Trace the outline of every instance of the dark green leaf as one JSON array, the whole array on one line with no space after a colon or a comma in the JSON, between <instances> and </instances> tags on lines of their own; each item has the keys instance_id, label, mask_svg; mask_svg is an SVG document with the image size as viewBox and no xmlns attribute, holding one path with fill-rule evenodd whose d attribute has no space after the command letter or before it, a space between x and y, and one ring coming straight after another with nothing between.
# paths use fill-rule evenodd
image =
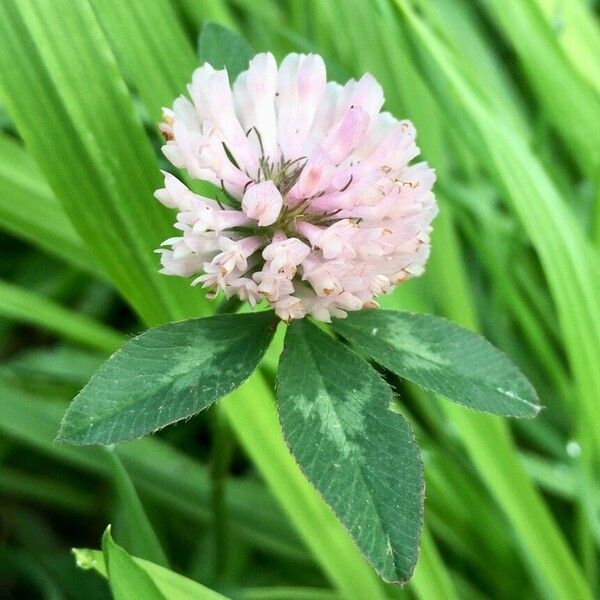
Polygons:
<instances>
[{"instance_id":1,"label":"dark green leaf","mask_svg":"<svg viewBox=\"0 0 600 600\"><path fill-rule=\"evenodd\" d=\"M239 73L247 69L249 61L255 53L245 40L230 30L215 23L207 23L203 28L199 40L199 53L201 60L209 63L216 69L226 68L232 83Z\"/></svg>"},{"instance_id":2,"label":"dark green leaf","mask_svg":"<svg viewBox=\"0 0 600 600\"><path fill-rule=\"evenodd\" d=\"M125 550L116 544L112 538L109 525L104 534L102 540L103 553L113 596L115 600L137 600L142 598L146 600L167 600L150 577L133 559Z\"/></svg>"},{"instance_id":3,"label":"dark green leaf","mask_svg":"<svg viewBox=\"0 0 600 600\"><path fill-rule=\"evenodd\" d=\"M271 340L276 327L276 321L272 311L247 314L217 316L168 324L147 331L129 341L105 363L71 404L61 425L58 440L79 444L110 444L141 437L179 420L193 416L240 385L255 370Z\"/></svg>"},{"instance_id":4,"label":"dark green leaf","mask_svg":"<svg viewBox=\"0 0 600 600\"><path fill-rule=\"evenodd\" d=\"M300 467L343 523L364 555L385 580L402 583L410 577L416 563L422 515L424 481L419 451L408 423L391 408L393 397L390 389L373 368L345 346L321 331L308 320L293 322L288 329L278 375L278 399L281 424L288 444Z\"/></svg>"},{"instance_id":5,"label":"dark green leaf","mask_svg":"<svg viewBox=\"0 0 600 600\"><path fill-rule=\"evenodd\" d=\"M424 388L470 408L504 416L534 417L540 409L535 390L514 364L501 352L480 336L462 328L445 319L431 315L384 310L354 312L345 319L334 322L334 329L366 353L376 362L398 375Z\"/></svg>"}]
</instances>

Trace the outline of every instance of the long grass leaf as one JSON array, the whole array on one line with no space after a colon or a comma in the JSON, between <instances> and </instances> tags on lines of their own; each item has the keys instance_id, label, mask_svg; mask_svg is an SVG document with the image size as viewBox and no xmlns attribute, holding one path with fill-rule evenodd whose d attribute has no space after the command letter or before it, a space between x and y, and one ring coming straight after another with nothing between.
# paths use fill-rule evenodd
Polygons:
<instances>
[{"instance_id":1,"label":"long grass leaf","mask_svg":"<svg viewBox=\"0 0 600 600\"><path fill-rule=\"evenodd\" d=\"M124 71L139 92L140 98L145 105L152 120L156 122L160 120L162 107L172 105L174 99L185 90L185 84L190 80L193 69L197 66L198 58L187 38L168 0L154 0L150 3L137 0L122 2L115 0L92 0L91 4L113 47L117 58L123 66Z\"/></svg>"},{"instance_id":2,"label":"long grass leaf","mask_svg":"<svg viewBox=\"0 0 600 600\"><path fill-rule=\"evenodd\" d=\"M481 475L500 503L511 521L530 557L531 563L538 572L541 580L557 595L577 593L580 598L590 598L590 593L585 584L580 571L550 516L519 464L506 428L500 421L481 415L467 414L447 405L447 409L460 427L463 439L469 450L471 458L478 467ZM433 58L441 63L447 72L451 68L441 46L422 22L413 12L407 3L396 0L406 16L409 23ZM445 244L446 276L455 289L468 289L459 259L450 254L452 245L449 239ZM449 315L470 327L476 328L477 320L469 301L455 303L448 299ZM460 92L467 86L461 79ZM509 485L505 473L511 473ZM534 201L543 202L543 198L536 197ZM536 237L541 237L540 232L535 232ZM536 523L537 527L532 527L531 523ZM452 74L459 78L453 69Z\"/></svg>"},{"instance_id":3,"label":"long grass leaf","mask_svg":"<svg viewBox=\"0 0 600 600\"><path fill-rule=\"evenodd\" d=\"M457 600L459 597L456 592L454 585L445 567L427 527L424 527L422 535L422 549L413 578L410 584L417 598L421 600L429 600L434 598L441 600Z\"/></svg>"},{"instance_id":4,"label":"long grass leaf","mask_svg":"<svg viewBox=\"0 0 600 600\"><path fill-rule=\"evenodd\" d=\"M193 598L199 600L226 600L226 597L198 583L152 562L136 557L130 557L147 575L164 596L165 600L184 600ZM107 569L105 555L100 551L85 549L73 549L78 566L84 569L93 569L103 576L107 577Z\"/></svg>"},{"instance_id":5,"label":"long grass leaf","mask_svg":"<svg viewBox=\"0 0 600 600\"><path fill-rule=\"evenodd\" d=\"M118 534L120 540L128 540L128 550L137 556L142 557L159 565L168 567L168 561L140 500L136 490L126 470L113 448L103 450L111 467L115 489L120 500L119 509L122 513L122 517L127 526Z\"/></svg>"},{"instance_id":6,"label":"long grass leaf","mask_svg":"<svg viewBox=\"0 0 600 600\"><path fill-rule=\"evenodd\" d=\"M0 187L2 191L0 198L0 227L19 237L24 239L43 250L93 274L96 270L88 253L57 200L44 180L36 164L18 142L0 134Z\"/></svg>"},{"instance_id":7,"label":"long grass leaf","mask_svg":"<svg viewBox=\"0 0 600 600\"><path fill-rule=\"evenodd\" d=\"M600 62L598 58L600 54L600 26L589 3L582 0L574 0L559 2L552 0L533 0L547 20L549 26L554 32L559 44L569 59L572 66L595 88L596 92L600 95Z\"/></svg>"},{"instance_id":8,"label":"long grass leaf","mask_svg":"<svg viewBox=\"0 0 600 600\"><path fill-rule=\"evenodd\" d=\"M483 4L487 6L496 23L513 46L542 107L553 124L555 130L569 147L574 161L579 164L583 172L592 177L596 176L600 158L600 96L572 66L562 50L550 26L534 0L486 0ZM561 94L555 94L557 81L561 83Z\"/></svg>"},{"instance_id":9,"label":"long grass leaf","mask_svg":"<svg viewBox=\"0 0 600 600\"><path fill-rule=\"evenodd\" d=\"M600 371L594 366L600 349L600 296L597 291L600 274L600 259L540 163L520 138L513 136L469 88L449 59L443 48L417 17L411 19L411 24L439 65L440 71L453 86L465 118L470 120L476 127L485 150L484 163L503 191L511 208L524 227L539 256L557 309L570 364L576 379L580 404L596 436L600 436L600 414L597 404L600 393Z\"/></svg>"},{"instance_id":10,"label":"long grass leaf","mask_svg":"<svg viewBox=\"0 0 600 600\"><path fill-rule=\"evenodd\" d=\"M210 503L210 482L207 469L198 462L156 439L148 438L116 447L117 454L125 466L135 486L146 496L154 499L177 515L187 518L193 523L206 523L211 520ZM111 478L110 466L100 448L79 448L53 443L64 408L64 404L50 402L32 394L17 390L0 378L0 431L5 439L11 439L25 447L31 448L49 458L103 478ZM226 498L229 515L239 536L254 546L304 564L308 563L308 558L295 533L283 518L277 506L262 486L254 482L229 477Z\"/></svg>"},{"instance_id":11,"label":"long grass leaf","mask_svg":"<svg viewBox=\"0 0 600 600\"><path fill-rule=\"evenodd\" d=\"M0 280L0 315L18 322L27 323L54 333L65 338L106 353L114 352L123 342L123 336L119 333L91 318L65 308L51 300L21 287Z\"/></svg>"},{"instance_id":12,"label":"long grass leaf","mask_svg":"<svg viewBox=\"0 0 600 600\"><path fill-rule=\"evenodd\" d=\"M194 305L201 306L201 298L183 285L158 274L154 248L169 235L168 216L152 198L153 192L161 183L152 148L138 120L108 44L87 2L23 2L11 0L2 4L0 11L0 85L3 100L28 148L89 250L124 296L149 323L160 323L168 315L172 318L183 317Z\"/></svg>"}]
</instances>

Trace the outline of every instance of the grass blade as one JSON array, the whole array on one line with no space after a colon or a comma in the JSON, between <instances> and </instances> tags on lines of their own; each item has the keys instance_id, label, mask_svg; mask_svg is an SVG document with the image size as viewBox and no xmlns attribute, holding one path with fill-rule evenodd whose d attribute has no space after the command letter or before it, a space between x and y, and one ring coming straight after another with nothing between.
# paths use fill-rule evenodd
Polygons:
<instances>
[{"instance_id":1,"label":"grass blade","mask_svg":"<svg viewBox=\"0 0 600 600\"><path fill-rule=\"evenodd\" d=\"M199 600L226 600L226 597L172 571L141 558L130 557L149 577L158 589L163 594L165 599L172 600L184 600L192 598ZM73 549L75 558L79 567L85 569L93 569L103 576L107 577L107 571L105 557L101 551L85 549Z\"/></svg>"},{"instance_id":2,"label":"grass blade","mask_svg":"<svg viewBox=\"0 0 600 600\"><path fill-rule=\"evenodd\" d=\"M145 496L152 497L175 514L189 519L193 523L207 523L211 520L210 501L210 482L206 467L157 439L147 439L117 446L116 453L124 464L136 488ZM63 405L14 389L0 378L0 431L4 437L41 453L46 457L100 477L111 478L110 466L99 447L79 448L54 443L54 437L64 410ZM229 513L239 536L255 546L304 564L309 560L306 553L276 505L263 486L250 481L229 477L226 498Z\"/></svg>"},{"instance_id":3,"label":"grass blade","mask_svg":"<svg viewBox=\"0 0 600 600\"><path fill-rule=\"evenodd\" d=\"M172 105L174 99L185 91L185 85L191 78L192 71L198 66L198 59L182 28L168 0L154 0L150 3L137 0L122 2L115 0L92 0L91 4L113 47L116 57L123 66L124 71L139 92L140 98L148 111L151 121L158 122L161 118L161 107Z\"/></svg>"},{"instance_id":4,"label":"grass blade","mask_svg":"<svg viewBox=\"0 0 600 600\"><path fill-rule=\"evenodd\" d=\"M93 265L92 260L63 210L44 180L37 166L20 144L0 133L0 185L3 191L0 197L0 226L11 233L72 264L89 272L95 273L96 269Z\"/></svg>"},{"instance_id":5,"label":"grass blade","mask_svg":"<svg viewBox=\"0 0 600 600\"><path fill-rule=\"evenodd\" d=\"M595 178L600 160L600 97L578 73L567 59L547 21L533 0L486 0L485 4L499 26L516 51L540 103L544 108L556 131L570 148L573 159L589 177ZM557 80L561 82L561 95L555 94Z\"/></svg>"},{"instance_id":6,"label":"grass blade","mask_svg":"<svg viewBox=\"0 0 600 600\"><path fill-rule=\"evenodd\" d=\"M113 352L122 344L124 337L119 333L91 318L62 307L53 301L26 289L7 282L0 281L0 315L13 320L30 324L94 349L107 353Z\"/></svg>"},{"instance_id":7,"label":"grass blade","mask_svg":"<svg viewBox=\"0 0 600 600\"><path fill-rule=\"evenodd\" d=\"M597 439L600 435L600 413L597 409L597 399L600 395L600 372L595 366L595 358L600 351L600 295L597 290L600 279L600 259L540 163L520 138L513 136L472 91L456 69L442 47L418 18L410 15L410 24L438 64L441 73L453 86L465 118L471 121L479 133L485 152L485 164L504 191L511 208L524 227L540 259L555 302L570 363L576 380L580 405ZM400 5L407 6L404 2L398 1Z\"/></svg>"},{"instance_id":8,"label":"grass blade","mask_svg":"<svg viewBox=\"0 0 600 600\"><path fill-rule=\"evenodd\" d=\"M167 596L163 595L149 575L124 549L116 544L112 538L110 525L103 535L102 544L104 560L112 594L115 600L134 600L139 597L149 600L168 600Z\"/></svg>"},{"instance_id":9,"label":"grass blade","mask_svg":"<svg viewBox=\"0 0 600 600\"><path fill-rule=\"evenodd\" d=\"M104 270L124 296L148 323L164 322L166 314L173 318L185 316L194 305L198 311L202 303L201 296L180 283L158 274L153 250L169 233L169 217L151 196L160 183L160 177L150 143L134 113L134 109L105 38L87 2L22 2L11 0L0 8L0 78L2 98L29 150L65 209L77 231Z\"/></svg>"},{"instance_id":10,"label":"grass blade","mask_svg":"<svg viewBox=\"0 0 600 600\"><path fill-rule=\"evenodd\" d=\"M592 11L592 6L580 0L575 0L557 3L552 0L533 0L545 17L550 28L555 32L558 42L569 59L573 68L578 70L583 77L595 88L596 93L600 95L600 63L597 59L600 55L600 27Z\"/></svg>"}]
</instances>

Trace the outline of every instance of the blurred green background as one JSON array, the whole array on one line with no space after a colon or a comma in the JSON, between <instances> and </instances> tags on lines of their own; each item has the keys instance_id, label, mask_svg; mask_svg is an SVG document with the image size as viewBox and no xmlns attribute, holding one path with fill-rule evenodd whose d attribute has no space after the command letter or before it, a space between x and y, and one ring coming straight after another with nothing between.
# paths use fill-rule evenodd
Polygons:
<instances>
[{"instance_id":1,"label":"blurred green background","mask_svg":"<svg viewBox=\"0 0 600 600\"><path fill-rule=\"evenodd\" d=\"M298 600L396 598L598 598L598 552L600 545L600 28L597 2L581 0L100 0L0 0L0 599L108 599L108 587L98 575L77 568L70 547L98 547L103 529L111 521L117 541L134 554L145 553L134 487L173 569L232 598ZM403 384L398 389L423 447L427 482L424 537L417 573L404 590L381 584L316 494L307 486L284 447L274 413L272 375L277 353L273 347L263 371L225 402L220 417L210 412L144 440L119 446L112 455L99 448L75 448L52 443L66 403L126 336L161 322L209 313L215 309L184 281L158 276L155 249L168 235L171 216L151 198L160 181L159 111L181 93L198 61L197 36L206 21L218 22L245 37L256 51L271 50L279 60L289 51L318 52L325 57L330 78L342 81L371 71L385 88L387 111L416 122L422 154L437 170L440 213L434 224L432 257L425 277L406 284L385 300L385 306L439 313L483 334L512 357L538 389L545 410L536 420L512 422L469 412ZM226 545L219 544L211 500L211 418L230 435L230 474L225 483Z\"/></svg>"}]
</instances>

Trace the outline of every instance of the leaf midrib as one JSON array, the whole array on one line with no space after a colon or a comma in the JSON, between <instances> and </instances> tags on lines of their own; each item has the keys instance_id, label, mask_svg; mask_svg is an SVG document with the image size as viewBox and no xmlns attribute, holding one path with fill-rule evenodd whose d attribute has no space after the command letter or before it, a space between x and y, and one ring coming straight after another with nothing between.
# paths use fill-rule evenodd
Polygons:
<instances>
[{"instance_id":1,"label":"leaf midrib","mask_svg":"<svg viewBox=\"0 0 600 600\"><path fill-rule=\"evenodd\" d=\"M464 380L474 384L480 385L486 389L491 391L495 394L499 394L503 397L518 401L538 411L539 405L524 398L511 390L502 391L487 379L483 377L479 379L458 370L454 373ZM349 325L348 327L358 333L359 337L349 340L356 344L369 354L375 361L390 370L396 371L397 367L391 367L389 362L385 354L377 358L373 357L368 345L361 341L357 341L362 337L366 337L363 331L356 327ZM435 360L428 356L417 351L413 351L409 352L399 347L398 351L405 354L415 356L427 363L433 365L437 368L447 366L442 363ZM375 339L375 343L383 345L388 353L396 351L396 347L389 342ZM444 395L443 392L438 392L426 383L418 382L418 385L431 391ZM402 365L403 377L415 383L413 376L406 374L407 369ZM521 377L524 377L515 365L513 367ZM534 390L532 389L534 397L537 397ZM488 343L483 337L481 341Z\"/></svg>"},{"instance_id":2,"label":"leaf midrib","mask_svg":"<svg viewBox=\"0 0 600 600\"><path fill-rule=\"evenodd\" d=\"M358 465L358 471L362 482L366 490L369 490L369 495L373 502L373 506L380 526L379 528L383 535L387 543L387 547L392 548L391 559L396 575L400 575L400 570L396 562L396 551L391 539L385 528L376 497L372 493L365 479L361 462L354 460L353 462ZM311 346L304 334L302 336L305 345L308 349L308 353L311 361L314 366L322 387L326 391L326 395L329 400L329 403L338 423L343 425L343 422L330 399L331 397L320 370L319 365L312 351ZM342 425L341 429L345 439L349 446L351 445L348 440L344 427ZM349 348L345 348L349 353L353 353ZM393 397L390 389L389 391L390 399ZM372 368L366 362L365 367ZM383 385L388 385L382 381ZM405 579L400 580L405 582ZM375 376L379 376L374 373ZM361 547L361 553L363 552ZM384 555L388 554L384 552Z\"/></svg>"},{"instance_id":3,"label":"leaf midrib","mask_svg":"<svg viewBox=\"0 0 600 600\"><path fill-rule=\"evenodd\" d=\"M121 403L117 405L113 405L112 409L105 412L94 422L93 427L96 428L104 424L112 418L127 409L132 407L143 398L153 397L160 392L165 392L173 387L175 381L184 376L186 373L170 374L170 379L166 381L147 396L135 396L127 402ZM96 380L100 375L100 373L94 375L88 384L83 388L74 401L78 399ZM91 428L89 425L70 429L76 434L80 434ZM184 415L168 422L159 428L172 424L187 417L189 415ZM249 335L242 334L226 339L231 340L245 339ZM70 439L62 437L63 425L56 439ZM265 344L262 342L260 356L258 362L264 353ZM204 365L207 361L208 359L196 366ZM89 439L89 434L84 436L85 440ZM132 439L138 439L147 434L142 435ZM168 349L173 350L172 345ZM191 373L191 370L186 372Z\"/></svg>"}]
</instances>

